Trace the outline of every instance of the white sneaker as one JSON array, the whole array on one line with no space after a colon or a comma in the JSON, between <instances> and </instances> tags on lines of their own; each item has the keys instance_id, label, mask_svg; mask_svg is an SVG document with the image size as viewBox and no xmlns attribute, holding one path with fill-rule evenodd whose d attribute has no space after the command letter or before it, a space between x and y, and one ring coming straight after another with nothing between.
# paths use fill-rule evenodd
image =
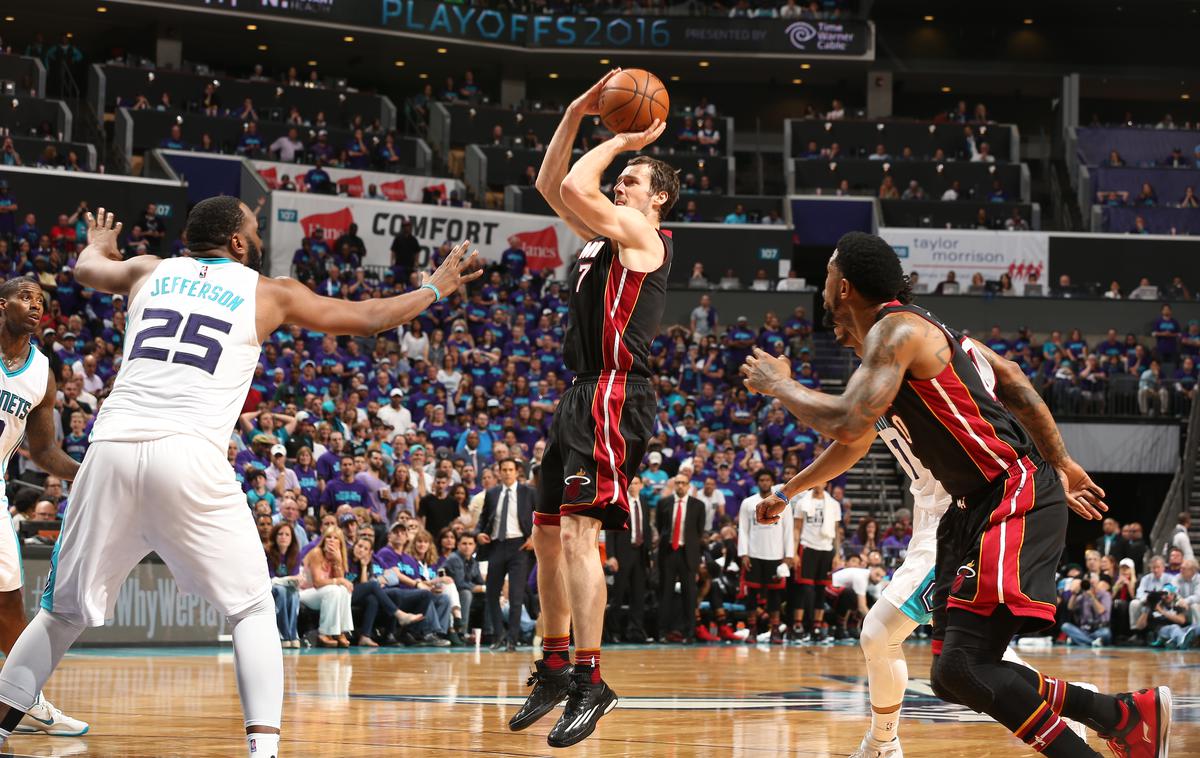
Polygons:
<instances>
[{"instance_id":1,"label":"white sneaker","mask_svg":"<svg viewBox=\"0 0 1200 758\"><path fill-rule=\"evenodd\" d=\"M42 733L53 736L75 737L86 734L90 726L84 722L68 716L53 706L40 692L37 700L18 724L14 731L18 733Z\"/></svg>"},{"instance_id":2,"label":"white sneaker","mask_svg":"<svg viewBox=\"0 0 1200 758\"><path fill-rule=\"evenodd\" d=\"M882 742L873 738L869 731L864 737L857 751L848 758L904 758L898 737L886 742Z\"/></svg>"}]
</instances>

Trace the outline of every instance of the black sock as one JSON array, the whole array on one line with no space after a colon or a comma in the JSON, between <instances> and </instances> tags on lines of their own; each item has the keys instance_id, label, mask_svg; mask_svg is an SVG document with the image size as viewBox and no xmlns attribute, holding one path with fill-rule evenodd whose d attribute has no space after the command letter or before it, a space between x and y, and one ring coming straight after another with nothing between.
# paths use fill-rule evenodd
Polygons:
<instances>
[{"instance_id":1,"label":"black sock","mask_svg":"<svg viewBox=\"0 0 1200 758\"><path fill-rule=\"evenodd\" d=\"M1127 726L1128 710L1124 704L1112 696L1094 692L1062 680L1042 675L1041 673L1016 664L1005 662L1006 666L1013 670L1038 691L1039 695L1049 704L1054 711L1079 722L1101 734L1113 734Z\"/></svg>"}]
</instances>

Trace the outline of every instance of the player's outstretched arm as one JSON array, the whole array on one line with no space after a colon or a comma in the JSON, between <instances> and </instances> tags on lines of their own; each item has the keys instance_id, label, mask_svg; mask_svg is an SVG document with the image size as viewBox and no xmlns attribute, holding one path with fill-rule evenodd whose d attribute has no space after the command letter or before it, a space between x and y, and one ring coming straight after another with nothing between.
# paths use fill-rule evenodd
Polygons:
<instances>
[{"instance_id":1,"label":"player's outstretched arm","mask_svg":"<svg viewBox=\"0 0 1200 758\"><path fill-rule=\"evenodd\" d=\"M295 324L308 329L336 335L371 336L411 321L440 298L454 292L483 273L477 251L465 254L471 242L465 241L452 250L435 272L422 274L422 288L395 297L357 301L349 301L317 295L298 281L288 278L269 279L260 277L258 288L259 311L257 319L258 335L270 334L282 324Z\"/></svg>"},{"instance_id":2,"label":"player's outstretched arm","mask_svg":"<svg viewBox=\"0 0 1200 758\"><path fill-rule=\"evenodd\" d=\"M74 480L79 467L78 463L63 451L56 440L54 410L57 392L55 376L50 372L48 379L46 392L40 404L30 411L27 420L26 438L30 457L38 466L50 474L64 480Z\"/></svg>"},{"instance_id":3,"label":"player's outstretched arm","mask_svg":"<svg viewBox=\"0 0 1200 758\"><path fill-rule=\"evenodd\" d=\"M779 398L790 412L804 423L836 441L851 444L871 432L876 421L890 405L899 389L905 373L925 343L923 326L901 315L881 319L868 333L863 348L862 365L851 375L844 394L836 396L811 390L791 379L789 362L787 356L773 357L757 347L739 370L749 391Z\"/></svg>"},{"instance_id":4,"label":"player's outstretched arm","mask_svg":"<svg viewBox=\"0 0 1200 758\"><path fill-rule=\"evenodd\" d=\"M1057 470L1066 492L1068 505L1077 515L1089 520L1101 520L1108 507L1103 501L1104 490L1094 483L1084 469L1071 458L1051 413L1043 399L1017 364L998 355L984 344L972 339L973 347L988 363L996 377L996 396L1029 432L1039 452L1046 461Z\"/></svg>"},{"instance_id":5,"label":"player's outstretched arm","mask_svg":"<svg viewBox=\"0 0 1200 758\"><path fill-rule=\"evenodd\" d=\"M568 106L548 146L535 183L536 188L559 217L584 241L598 236L564 204L559 187L566 176L581 118L599 113L599 95L607 81L622 69L616 68L610 71L588 90Z\"/></svg>"},{"instance_id":6,"label":"player's outstretched arm","mask_svg":"<svg viewBox=\"0 0 1200 758\"><path fill-rule=\"evenodd\" d=\"M816 459L782 486L786 501L772 494L757 505L757 519L759 523L766 524L778 523L780 515L788 502L797 495L821 483L831 481L853 467L869 450L876 436L873 427L870 432L855 440L845 443L834 441Z\"/></svg>"},{"instance_id":7,"label":"player's outstretched arm","mask_svg":"<svg viewBox=\"0 0 1200 758\"><path fill-rule=\"evenodd\" d=\"M94 217L90 212L85 214L88 230L88 244L79 256L74 271L75 280L85 286L108 293L131 297L162 260L156 256L138 256L124 261L117 243L123 223L116 222L112 213L100 207Z\"/></svg>"},{"instance_id":8,"label":"player's outstretched arm","mask_svg":"<svg viewBox=\"0 0 1200 758\"><path fill-rule=\"evenodd\" d=\"M604 171L620 153L638 151L658 139L665 129L665 122L656 119L646 131L619 134L591 149L578 160L562 182L560 189L564 204L587 226L598 234L615 240L624 248L640 251L656 251L661 249L657 231L642 212L630 207L616 205L600 191L600 182Z\"/></svg>"}]
</instances>

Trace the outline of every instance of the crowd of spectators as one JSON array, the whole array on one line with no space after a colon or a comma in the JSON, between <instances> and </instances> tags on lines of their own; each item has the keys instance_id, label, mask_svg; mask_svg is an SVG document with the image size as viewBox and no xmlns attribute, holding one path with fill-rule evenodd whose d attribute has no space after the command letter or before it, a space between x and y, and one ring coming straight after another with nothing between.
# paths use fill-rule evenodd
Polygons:
<instances>
[{"instance_id":1,"label":"crowd of spectators","mask_svg":"<svg viewBox=\"0 0 1200 758\"><path fill-rule=\"evenodd\" d=\"M1122 525L1112 518L1104 519L1101 538L1085 551L1083 562L1067 564L1059 581L1058 620L1060 641L1070 644L1097 647L1116 644L1140 644L1177 649L1195 648L1200 641L1200 581L1190 533L1191 517L1185 512L1180 514L1170 538L1162 548L1153 550L1147 543L1141 524L1134 522Z\"/></svg>"},{"instance_id":2,"label":"crowd of spectators","mask_svg":"<svg viewBox=\"0 0 1200 758\"><path fill-rule=\"evenodd\" d=\"M11 136L5 135L0 146L0 165L7 166L27 166L81 172L89 170L81 162L80 155L74 150L68 150L66 155L60 154L58 146L54 144L46 144L36 156L30 157L28 161L24 160L16 148ZM47 133L44 137L49 140L52 136Z\"/></svg>"}]
</instances>

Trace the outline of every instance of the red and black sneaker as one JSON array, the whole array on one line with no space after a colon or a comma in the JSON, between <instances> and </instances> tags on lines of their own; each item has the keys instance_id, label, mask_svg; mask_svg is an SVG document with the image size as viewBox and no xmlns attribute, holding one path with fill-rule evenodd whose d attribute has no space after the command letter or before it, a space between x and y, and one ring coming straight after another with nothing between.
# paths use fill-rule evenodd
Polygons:
<instances>
[{"instance_id":1,"label":"red and black sneaker","mask_svg":"<svg viewBox=\"0 0 1200 758\"><path fill-rule=\"evenodd\" d=\"M1142 690L1134 693L1123 693L1115 696L1126 708L1126 717L1112 735L1101 735L1116 758L1168 758L1172 699L1171 691L1166 685Z\"/></svg>"},{"instance_id":2,"label":"red and black sneaker","mask_svg":"<svg viewBox=\"0 0 1200 758\"><path fill-rule=\"evenodd\" d=\"M719 642L720 638L718 635L713 633L707 625L697 624L695 631L695 636L697 640L705 643L714 642Z\"/></svg>"}]
</instances>

